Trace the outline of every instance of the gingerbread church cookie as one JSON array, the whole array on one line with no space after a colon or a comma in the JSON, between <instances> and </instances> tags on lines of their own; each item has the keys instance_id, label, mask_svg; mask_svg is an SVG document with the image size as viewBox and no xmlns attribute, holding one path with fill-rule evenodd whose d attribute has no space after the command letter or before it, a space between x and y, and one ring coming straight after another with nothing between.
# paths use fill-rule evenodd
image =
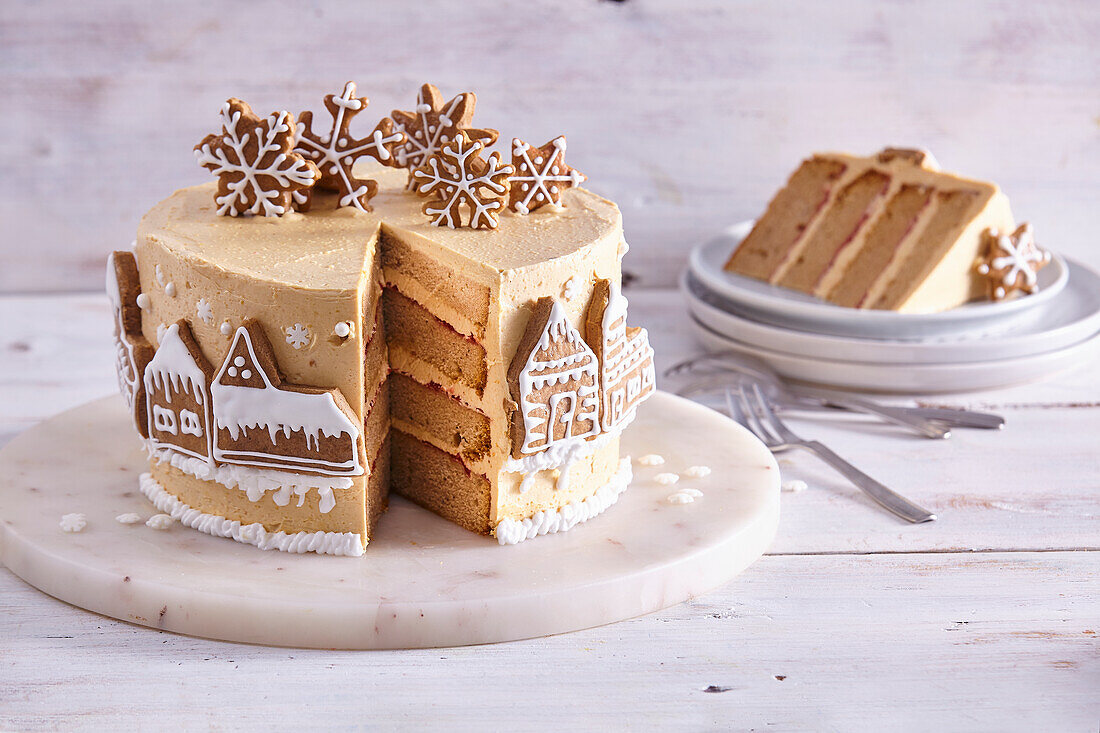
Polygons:
<instances>
[{"instance_id":1,"label":"gingerbread church cookie","mask_svg":"<svg viewBox=\"0 0 1100 733\"><path fill-rule=\"evenodd\" d=\"M258 321L249 320L237 329L223 364L214 378L211 390L215 406L213 457L218 461L328 475L353 475L362 473L360 430L353 413L339 390L283 384L277 367L273 350Z\"/></svg>"}]
</instances>

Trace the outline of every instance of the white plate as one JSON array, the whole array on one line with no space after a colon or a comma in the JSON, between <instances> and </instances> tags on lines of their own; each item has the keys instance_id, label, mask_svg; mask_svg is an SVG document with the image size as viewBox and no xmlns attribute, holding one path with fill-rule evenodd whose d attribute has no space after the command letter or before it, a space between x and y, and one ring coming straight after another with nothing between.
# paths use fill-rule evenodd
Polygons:
<instances>
[{"instance_id":1,"label":"white plate","mask_svg":"<svg viewBox=\"0 0 1100 733\"><path fill-rule=\"evenodd\" d=\"M1008 329L1031 317L1061 291L1067 283L1069 271L1061 257L1054 255L1050 264L1039 272L1039 293L998 303L988 302L970 303L944 312L929 314L905 314L889 311L858 309L834 305L810 295L725 271L723 267L733 250L752 228L752 221L734 225L718 236L696 247L689 257L689 270L707 289L731 301L754 319L785 327L858 338L903 339L920 339L978 331L989 332Z\"/></svg>"},{"instance_id":2,"label":"white plate","mask_svg":"<svg viewBox=\"0 0 1100 733\"><path fill-rule=\"evenodd\" d=\"M805 356L847 361L863 361L889 363L947 363L980 362L1034 355L1072 346L1100 330L1100 275L1076 262L1068 261L1067 265L1072 274L1067 285L1036 317L1002 335L970 334L949 336L927 341L889 341L818 334L761 323L741 311L731 302L709 291L686 270L681 279L681 288L692 315L711 330L747 344Z\"/></svg>"},{"instance_id":3,"label":"white plate","mask_svg":"<svg viewBox=\"0 0 1100 733\"><path fill-rule=\"evenodd\" d=\"M667 462L662 467L635 466L633 483L605 513L565 532L502 548L494 540L465 530L394 495L364 556L353 558L267 552L176 524L166 531L117 523L116 515L133 511L146 518L156 512L138 491L138 475L148 466L121 397L94 401L32 427L0 450L0 557L10 570L43 591L77 606L154 629L241 642L322 648L399 648L477 644L561 633L634 617L687 600L727 582L763 554L777 530L779 515L779 470L774 458L749 432L726 417L687 400L660 391L644 404L622 437L623 455L661 454ZM699 463L713 468L710 475L680 483L704 492L691 504L673 505L666 498L677 489L654 481L660 471L682 471ZM88 525L78 534L63 533L58 524L65 513L85 513Z\"/></svg>"},{"instance_id":4,"label":"white plate","mask_svg":"<svg viewBox=\"0 0 1100 733\"><path fill-rule=\"evenodd\" d=\"M826 359L799 355L751 345L716 333L692 317L692 324L699 339L710 351L731 350L745 353L764 360L782 376L804 382L846 389L896 393L919 393L956 392L991 389L1042 379L1096 357L1100 350L1100 332L1066 348L1030 356L992 361L938 364L877 363Z\"/></svg>"}]
</instances>

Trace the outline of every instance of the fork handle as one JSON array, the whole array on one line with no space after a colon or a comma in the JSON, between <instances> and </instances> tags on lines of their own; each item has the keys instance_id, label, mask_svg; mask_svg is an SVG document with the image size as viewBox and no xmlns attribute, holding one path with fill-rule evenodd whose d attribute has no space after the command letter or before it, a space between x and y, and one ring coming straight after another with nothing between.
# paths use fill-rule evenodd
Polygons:
<instances>
[{"instance_id":1,"label":"fork handle","mask_svg":"<svg viewBox=\"0 0 1100 733\"><path fill-rule=\"evenodd\" d=\"M922 416L913 414L904 408L897 408L851 397L827 397L809 393L796 392L801 399L813 400L823 405L877 416L888 422L909 428L925 437L936 439L950 438L951 431L943 424Z\"/></svg>"},{"instance_id":2,"label":"fork handle","mask_svg":"<svg viewBox=\"0 0 1100 733\"><path fill-rule=\"evenodd\" d=\"M911 502L861 471L824 445L816 441L806 441L797 445L812 452L848 479L857 487L877 503L900 518L912 523L920 523L936 520L936 515Z\"/></svg>"}]
</instances>

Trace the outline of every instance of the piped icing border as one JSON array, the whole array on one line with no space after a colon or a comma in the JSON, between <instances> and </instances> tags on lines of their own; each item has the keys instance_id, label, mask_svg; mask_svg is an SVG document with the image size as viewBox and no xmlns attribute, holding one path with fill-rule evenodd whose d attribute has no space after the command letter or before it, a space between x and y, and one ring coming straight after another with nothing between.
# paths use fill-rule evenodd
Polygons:
<instances>
[{"instance_id":1,"label":"piped icing border","mask_svg":"<svg viewBox=\"0 0 1100 733\"><path fill-rule=\"evenodd\" d=\"M351 477L302 475L230 464L211 464L205 460L180 454L172 450L151 446L147 440L146 449L152 459L160 463L166 462L179 470L200 480L216 482L230 489L236 488L246 493L249 500L255 503L261 500L268 491L274 492L272 498L276 506L288 506L292 495L298 497L297 507L303 506L306 493L315 489L319 494L319 511L323 514L330 512L336 505L333 489L350 489L354 481Z\"/></svg>"},{"instance_id":2,"label":"piped icing border","mask_svg":"<svg viewBox=\"0 0 1100 733\"><path fill-rule=\"evenodd\" d=\"M620 459L619 467L611 479L593 494L580 502L574 501L554 511L540 511L531 517L521 520L505 519L496 525L494 533L500 545L513 545L540 535L567 531L576 525L598 516L617 501L620 495L629 485L632 479L632 469L630 457Z\"/></svg>"},{"instance_id":3,"label":"piped icing border","mask_svg":"<svg viewBox=\"0 0 1100 733\"><path fill-rule=\"evenodd\" d=\"M183 525L213 536L227 538L265 550L278 550L290 553L314 552L320 554L343 556L362 556L365 551L361 537L358 533L312 532L300 532L292 534L281 532L270 533L259 523L243 525L239 521L201 512L184 503L170 493L148 473L142 473L139 479L140 490L160 511L166 513Z\"/></svg>"}]
</instances>

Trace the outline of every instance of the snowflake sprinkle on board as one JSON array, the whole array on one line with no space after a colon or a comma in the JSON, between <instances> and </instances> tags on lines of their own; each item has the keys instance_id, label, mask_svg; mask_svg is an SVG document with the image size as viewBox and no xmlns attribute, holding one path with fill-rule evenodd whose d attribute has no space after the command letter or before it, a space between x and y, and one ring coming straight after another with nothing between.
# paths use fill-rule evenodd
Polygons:
<instances>
[{"instance_id":1,"label":"snowflake sprinkle on board","mask_svg":"<svg viewBox=\"0 0 1100 733\"><path fill-rule=\"evenodd\" d=\"M361 157L370 157L387 166L396 166L395 147L405 141L405 133L394 130L394 122L389 117L380 121L370 136L360 139L351 137L348 128L352 119L367 107L369 100L365 97L356 97L356 84L349 80L340 96L328 94L323 101L334 121L328 133L319 134L312 131L313 112L307 111L301 113L297 127L298 137L296 151L315 162L322 175L315 188L337 192L341 195L339 207L351 206L362 211L370 211L369 201L377 191L377 182L371 179L357 179L353 173L353 166ZM308 200L298 208L305 210L308 206ZM310 193L304 192L307 199Z\"/></svg>"},{"instance_id":2,"label":"snowflake sprinkle on board","mask_svg":"<svg viewBox=\"0 0 1100 733\"><path fill-rule=\"evenodd\" d=\"M239 216L245 214L280 216L289 211L296 193L312 187L321 176L315 164L294 151L295 125L293 116L285 111L275 112L263 119L257 117L245 102L233 97L224 104L221 113L223 128L222 134L210 134L195 147L197 162L218 177L218 187L215 197L218 215Z\"/></svg>"},{"instance_id":3,"label":"snowflake sprinkle on board","mask_svg":"<svg viewBox=\"0 0 1100 733\"><path fill-rule=\"evenodd\" d=\"M566 137L560 136L537 149L518 138L512 140L513 155L512 162L515 172L511 179L510 208L521 214L526 214L546 204L560 205L562 192L567 188L580 185L587 177L565 164Z\"/></svg>"},{"instance_id":4,"label":"snowflake sprinkle on board","mask_svg":"<svg viewBox=\"0 0 1100 733\"><path fill-rule=\"evenodd\" d=\"M490 147L496 140L498 135L497 130L469 128L476 104L476 96L470 92L459 94L444 105L442 95L434 85L424 84L418 92L417 104L414 112L393 110L394 130L405 133L406 139L395 151L397 165L409 169L408 189L413 190L416 184L414 172L440 151L444 145L454 140L460 130L465 132L470 140Z\"/></svg>"},{"instance_id":5,"label":"snowflake sprinkle on board","mask_svg":"<svg viewBox=\"0 0 1100 733\"><path fill-rule=\"evenodd\" d=\"M487 160L481 157L482 142L472 141L464 131L459 131L453 140L413 173L416 182L415 191L420 195L432 199L423 206L423 212L431 218L434 226L482 228L497 228L498 218L508 192L508 177L513 171L513 167L502 163L499 153L493 153Z\"/></svg>"},{"instance_id":6,"label":"snowflake sprinkle on board","mask_svg":"<svg viewBox=\"0 0 1100 733\"><path fill-rule=\"evenodd\" d=\"M1037 272L1050 262L1051 254L1036 245L1030 223L1023 223L1011 234L1003 234L993 229L986 230L984 235L986 243L985 256L976 268L978 273L986 277L989 297L994 301L1004 300L1014 293L1032 294L1038 290Z\"/></svg>"}]
</instances>

